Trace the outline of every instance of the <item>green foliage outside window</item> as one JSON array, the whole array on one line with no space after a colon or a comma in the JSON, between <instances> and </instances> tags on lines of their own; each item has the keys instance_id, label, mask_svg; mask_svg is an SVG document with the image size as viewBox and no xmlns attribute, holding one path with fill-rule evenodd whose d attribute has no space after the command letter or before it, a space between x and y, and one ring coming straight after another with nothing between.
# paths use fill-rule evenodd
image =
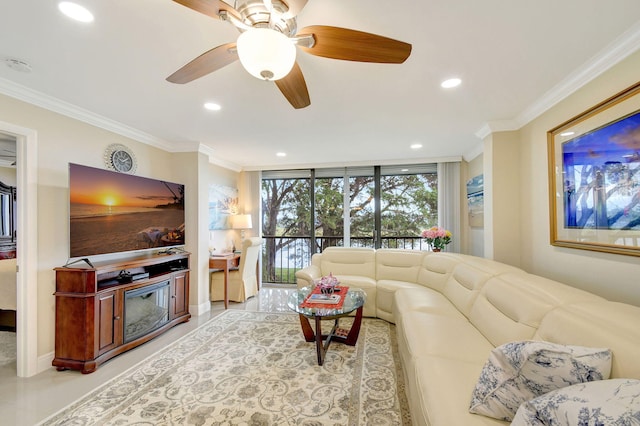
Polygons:
<instances>
[{"instance_id":1,"label":"green foliage outside window","mask_svg":"<svg viewBox=\"0 0 640 426\"><path fill-rule=\"evenodd\" d=\"M325 178L315 178L314 196L315 208L314 222L311 230L311 180L307 178L279 179L262 179L263 236L267 237L265 252L265 281L275 280L276 258L285 249L287 258L309 257L311 240L321 242L318 251L332 245L344 245L345 228L343 219L344 213L343 177ZM380 233L384 247L395 247L402 238L414 239L419 236L421 231L437 224L437 175L433 173L380 176L381 189L380 210L381 228ZM375 207L374 192L375 180L373 176L351 176L349 180L349 217L351 246L374 246L373 233L375 223ZM310 238L305 246L300 249L300 237Z\"/></svg>"}]
</instances>

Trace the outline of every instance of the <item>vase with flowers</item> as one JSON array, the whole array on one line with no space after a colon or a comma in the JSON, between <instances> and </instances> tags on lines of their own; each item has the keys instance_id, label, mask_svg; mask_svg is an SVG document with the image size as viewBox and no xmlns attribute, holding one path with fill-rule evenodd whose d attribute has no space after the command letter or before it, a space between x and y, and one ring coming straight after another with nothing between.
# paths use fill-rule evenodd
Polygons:
<instances>
[{"instance_id":1,"label":"vase with flowers","mask_svg":"<svg viewBox=\"0 0 640 426\"><path fill-rule=\"evenodd\" d=\"M321 293L326 294L332 294L339 283L338 279L331 274L330 272L329 276L324 276L319 279L315 281L315 285L319 288Z\"/></svg>"},{"instance_id":2,"label":"vase with flowers","mask_svg":"<svg viewBox=\"0 0 640 426\"><path fill-rule=\"evenodd\" d=\"M433 252L440 252L445 246L451 242L451 238L452 236L451 232L440 227L435 226L421 232L421 237L425 239Z\"/></svg>"}]
</instances>

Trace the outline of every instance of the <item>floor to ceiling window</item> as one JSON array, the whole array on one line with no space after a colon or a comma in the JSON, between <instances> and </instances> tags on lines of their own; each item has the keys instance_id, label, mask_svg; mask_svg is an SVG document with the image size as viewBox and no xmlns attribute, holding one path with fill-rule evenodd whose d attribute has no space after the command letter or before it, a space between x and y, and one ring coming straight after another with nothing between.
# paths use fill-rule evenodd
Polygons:
<instances>
[{"instance_id":1,"label":"floor to ceiling window","mask_svg":"<svg viewBox=\"0 0 640 426\"><path fill-rule=\"evenodd\" d=\"M397 167L385 166L380 168L380 208L380 224L378 228L380 232L380 240L375 247L390 248L423 249L423 242L418 236L425 229L438 224L438 201L436 164L406 167Z\"/></svg>"},{"instance_id":2,"label":"floor to ceiling window","mask_svg":"<svg viewBox=\"0 0 640 426\"><path fill-rule=\"evenodd\" d=\"M426 165L388 166L283 171L264 171L262 178L262 210L263 236L265 240L263 258L263 282L295 283L295 271L308 265L312 254L331 246L422 249L427 249L419 235L422 230L437 224L437 176L435 163Z\"/></svg>"},{"instance_id":3,"label":"floor to ceiling window","mask_svg":"<svg viewBox=\"0 0 640 426\"><path fill-rule=\"evenodd\" d=\"M263 234L265 241L263 247L262 281L273 283L295 283L295 271L309 264L311 253L311 225L313 216L311 206L313 201L312 196L310 171L263 172L261 193Z\"/></svg>"}]
</instances>

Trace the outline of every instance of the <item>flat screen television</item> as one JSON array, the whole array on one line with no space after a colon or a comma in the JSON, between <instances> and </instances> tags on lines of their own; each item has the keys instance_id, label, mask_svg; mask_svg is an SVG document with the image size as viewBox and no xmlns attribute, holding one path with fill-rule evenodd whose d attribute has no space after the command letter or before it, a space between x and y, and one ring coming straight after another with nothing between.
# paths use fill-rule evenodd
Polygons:
<instances>
[{"instance_id":1,"label":"flat screen television","mask_svg":"<svg viewBox=\"0 0 640 426\"><path fill-rule=\"evenodd\" d=\"M69 165L70 245L69 258L86 258L91 256L156 248L169 248L184 245L184 185L180 184L70 163Z\"/></svg>"}]
</instances>

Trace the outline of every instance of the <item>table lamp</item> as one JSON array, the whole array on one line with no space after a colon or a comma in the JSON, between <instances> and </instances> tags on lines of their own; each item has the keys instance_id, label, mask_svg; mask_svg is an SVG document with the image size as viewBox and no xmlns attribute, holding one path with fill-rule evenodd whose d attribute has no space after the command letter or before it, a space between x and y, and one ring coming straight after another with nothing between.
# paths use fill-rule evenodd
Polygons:
<instances>
[{"instance_id":1,"label":"table lamp","mask_svg":"<svg viewBox=\"0 0 640 426\"><path fill-rule=\"evenodd\" d=\"M232 216L232 229L239 229L241 236L241 248L245 238L245 229L252 229L252 219L250 214L241 214L239 215Z\"/></svg>"}]
</instances>

